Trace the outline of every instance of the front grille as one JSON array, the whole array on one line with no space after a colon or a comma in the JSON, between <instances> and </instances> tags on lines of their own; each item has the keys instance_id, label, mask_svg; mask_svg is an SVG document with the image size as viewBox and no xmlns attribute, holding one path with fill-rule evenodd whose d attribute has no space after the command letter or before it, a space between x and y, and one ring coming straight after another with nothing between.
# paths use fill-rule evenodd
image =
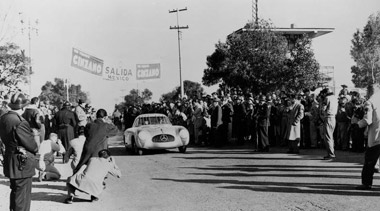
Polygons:
<instances>
[{"instance_id":1,"label":"front grille","mask_svg":"<svg viewBox=\"0 0 380 211\"><path fill-rule=\"evenodd\" d=\"M166 134L159 134L161 135L157 135L153 137L152 141L155 143L173 142L174 140L174 136Z\"/></svg>"}]
</instances>

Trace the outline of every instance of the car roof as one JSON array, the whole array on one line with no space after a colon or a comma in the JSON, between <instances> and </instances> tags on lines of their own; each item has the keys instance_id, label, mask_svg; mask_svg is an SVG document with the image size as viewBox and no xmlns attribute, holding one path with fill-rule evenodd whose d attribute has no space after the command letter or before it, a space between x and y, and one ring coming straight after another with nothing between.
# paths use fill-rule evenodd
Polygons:
<instances>
[{"instance_id":1,"label":"car roof","mask_svg":"<svg viewBox=\"0 0 380 211\"><path fill-rule=\"evenodd\" d=\"M159 113L150 113L146 114L142 114L137 117L137 118L146 117L168 117L166 115Z\"/></svg>"}]
</instances>

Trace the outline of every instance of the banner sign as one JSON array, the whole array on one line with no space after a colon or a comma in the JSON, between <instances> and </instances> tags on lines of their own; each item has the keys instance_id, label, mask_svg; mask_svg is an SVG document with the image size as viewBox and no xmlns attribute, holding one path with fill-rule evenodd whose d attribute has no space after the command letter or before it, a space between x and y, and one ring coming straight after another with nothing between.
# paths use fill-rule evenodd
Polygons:
<instances>
[{"instance_id":1,"label":"banner sign","mask_svg":"<svg viewBox=\"0 0 380 211\"><path fill-rule=\"evenodd\" d=\"M88 72L97 75L101 76L103 72L103 60L100 59L83 52L77 49L73 48L72 53L71 66Z\"/></svg>"},{"instance_id":2,"label":"banner sign","mask_svg":"<svg viewBox=\"0 0 380 211\"><path fill-rule=\"evenodd\" d=\"M136 67L136 79L139 80L155 79L159 79L161 75L160 67L160 63L155 63L157 64L137 64Z\"/></svg>"},{"instance_id":3,"label":"banner sign","mask_svg":"<svg viewBox=\"0 0 380 211\"><path fill-rule=\"evenodd\" d=\"M116 68L107 66L105 69L103 76L103 79L113 81L130 81L133 75L131 69L121 68Z\"/></svg>"}]
</instances>

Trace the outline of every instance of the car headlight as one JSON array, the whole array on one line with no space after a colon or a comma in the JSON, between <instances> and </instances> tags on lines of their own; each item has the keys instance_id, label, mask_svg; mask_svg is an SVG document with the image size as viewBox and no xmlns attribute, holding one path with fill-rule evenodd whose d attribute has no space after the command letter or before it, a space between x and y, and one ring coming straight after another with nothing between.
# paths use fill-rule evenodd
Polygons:
<instances>
[{"instance_id":1,"label":"car headlight","mask_svg":"<svg viewBox=\"0 0 380 211\"><path fill-rule=\"evenodd\" d=\"M186 129L182 129L181 131L180 129L179 135L182 140L185 140L189 138L189 133Z\"/></svg>"},{"instance_id":2,"label":"car headlight","mask_svg":"<svg viewBox=\"0 0 380 211\"><path fill-rule=\"evenodd\" d=\"M150 134L149 133L145 131L142 131L138 133L138 136L140 140L148 140L150 138Z\"/></svg>"}]
</instances>

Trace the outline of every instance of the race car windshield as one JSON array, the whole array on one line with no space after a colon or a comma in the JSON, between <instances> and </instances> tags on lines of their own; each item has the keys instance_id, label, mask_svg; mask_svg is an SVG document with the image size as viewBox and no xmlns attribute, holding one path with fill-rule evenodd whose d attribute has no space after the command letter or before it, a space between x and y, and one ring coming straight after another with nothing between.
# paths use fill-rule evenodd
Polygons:
<instances>
[{"instance_id":1,"label":"race car windshield","mask_svg":"<svg viewBox=\"0 0 380 211\"><path fill-rule=\"evenodd\" d=\"M136 127L144 125L157 125L166 124L170 124L170 120L166 117L162 116L154 116L152 117L141 117L134 123L138 123L134 126Z\"/></svg>"}]
</instances>

